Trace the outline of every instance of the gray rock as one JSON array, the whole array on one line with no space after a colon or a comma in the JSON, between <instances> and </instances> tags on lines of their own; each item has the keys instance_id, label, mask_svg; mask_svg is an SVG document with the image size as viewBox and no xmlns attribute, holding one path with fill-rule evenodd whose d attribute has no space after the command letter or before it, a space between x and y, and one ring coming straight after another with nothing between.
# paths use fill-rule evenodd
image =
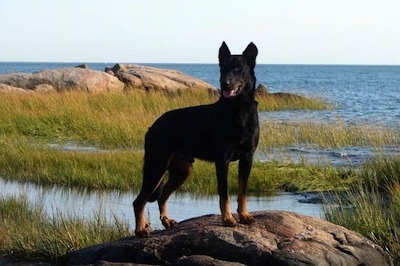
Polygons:
<instances>
[{"instance_id":1,"label":"gray rock","mask_svg":"<svg viewBox=\"0 0 400 266\"><path fill-rule=\"evenodd\" d=\"M180 222L175 228L153 232L149 238L141 238L131 237L112 242L85 248L71 253L68 258L68 265L93 264L99 262L104 262L124 264L147 264L154 265L161 264L186 265L235 265L286 265L393 265L389 256L383 249L366 238L343 227L335 225L324 220L284 211L266 211L253 213L256 222L251 225L239 225L235 228L221 227L220 215L208 215Z\"/></svg>"}]
</instances>

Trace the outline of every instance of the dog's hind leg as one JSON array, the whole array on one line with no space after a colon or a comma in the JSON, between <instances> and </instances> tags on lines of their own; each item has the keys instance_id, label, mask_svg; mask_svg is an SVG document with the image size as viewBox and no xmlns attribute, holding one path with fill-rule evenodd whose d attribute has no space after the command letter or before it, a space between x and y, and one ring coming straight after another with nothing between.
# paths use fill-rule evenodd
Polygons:
<instances>
[{"instance_id":1,"label":"dog's hind leg","mask_svg":"<svg viewBox=\"0 0 400 266\"><path fill-rule=\"evenodd\" d=\"M250 224L254 222L255 220L247 210L247 201L246 194L248 178L251 170L252 164L252 156L245 156L239 160L239 176L238 185L239 189L238 194L238 208L237 210L239 215L239 219L241 223L246 224Z\"/></svg>"},{"instance_id":2,"label":"dog's hind leg","mask_svg":"<svg viewBox=\"0 0 400 266\"><path fill-rule=\"evenodd\" d=\"M150 233L149 225L145 218L144 212L144 208L146 203L154 194L159 186L160 186L165 172L167 168L170 159L168 155L163 156L159 154L154 154L145 153L144 163L143 170L143 179L141 191L133 203L136 224L135 233L137 237L148 237Z\"/></svg>"},{"instance_id":3,"label":"dog's hind leg","mask_svg":"<svg viewBox=\"0 0 400 266\"><path fill-rule=\"evenodd\" d=\"M164 186L161 195L158 200L158 202L160 213L160 219L165 228L169 228L174 226L178 223L175 220L168 218L166 202L170 195L184 183L190 174L192 170L192 163L187 160L178 158L173 158L168 166L169 176L168 180Z\"/></svg>"}]
</instances>

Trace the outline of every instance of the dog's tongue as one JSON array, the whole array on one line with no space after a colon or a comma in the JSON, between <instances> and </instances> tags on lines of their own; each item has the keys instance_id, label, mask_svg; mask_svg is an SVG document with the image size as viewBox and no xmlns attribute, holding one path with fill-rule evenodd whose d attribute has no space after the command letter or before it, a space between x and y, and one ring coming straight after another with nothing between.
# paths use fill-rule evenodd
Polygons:
<instances>
[{"instance_id":1,"label":"dog's tongue","mask_svg":"<svg viewBox=\"0 0 400 266\"><path fill-rule=\"evenodd\" d=\"M235 94L235 90L225 90L223 91L223 95L225 98L229 98L234 96Z\"/></svg>"}]
</instances>

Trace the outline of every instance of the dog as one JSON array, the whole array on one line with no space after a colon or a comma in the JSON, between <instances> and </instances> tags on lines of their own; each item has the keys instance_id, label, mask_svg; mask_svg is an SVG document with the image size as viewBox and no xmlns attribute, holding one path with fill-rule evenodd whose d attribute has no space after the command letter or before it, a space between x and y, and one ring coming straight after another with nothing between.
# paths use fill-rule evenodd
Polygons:
<instances>
[{"instance_id":1,"label":"dog","mask_svg":"<svg viewBox=\"0 0 400 266\"><path fill-rule=\"evenodd\" d=\"M246 191L249 176L252 166L254 153L258 144L259 136L259 122L257 108L258 104L255 100L255 87L256 79L254 71L258 52L256 45L251 42L246 48L241 55L233 55L224 41L219 49L220 85L220 99L213 104L190 107L169 111L160 116L148 130L145 136L143 174L142 188L133 203L136 224L135 233L137 237L149 237L150 229L144 215L144 209L146 202L158 201L161 221L166 229L174 226L178 223L167 215L166 202L170 195L183 184L190 174L195 158L215 163L219 197L219 201L223 226L234 227L236 222L230 210L230 202L228 192L228 167L230 162L239 160L238 181L238 214L240 222L244 224L252 224L255 220L247 210ZM166 171L170 172L168 180L164 185L163 178Z\"/></svg>"}]
</instances>

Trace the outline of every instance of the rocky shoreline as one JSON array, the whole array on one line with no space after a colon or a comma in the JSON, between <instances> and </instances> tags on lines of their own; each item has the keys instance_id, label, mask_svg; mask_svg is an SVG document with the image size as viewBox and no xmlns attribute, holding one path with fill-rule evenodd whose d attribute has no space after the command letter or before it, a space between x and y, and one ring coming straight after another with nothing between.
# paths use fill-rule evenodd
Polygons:
<instances>
[{"instance_id":1,"label":"rocky shoreline","mask_svg":"<svg viewBox=\"0 0 400 266\"><path fill-rule=\"evenodd\" d=\"M38 92L43 93L76 90L85 91L93 93L100 92L119 92L132 90L177 92L181 90L192 89L214 91L216 90L213 86L199 79L190 76L175 70L163 69L134 64L116 64L115 66L106 68L104 72L90 69L84 64L76 67L45 70L33 73L13 73L0 75L0 92Z\"/></svg>"}]
</instances>

